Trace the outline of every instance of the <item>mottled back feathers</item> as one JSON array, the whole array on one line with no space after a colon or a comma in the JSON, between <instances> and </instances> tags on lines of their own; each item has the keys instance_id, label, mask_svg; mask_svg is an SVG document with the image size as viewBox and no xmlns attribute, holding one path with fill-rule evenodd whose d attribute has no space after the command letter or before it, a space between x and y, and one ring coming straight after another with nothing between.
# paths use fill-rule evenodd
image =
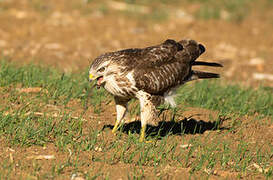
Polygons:
<instances>
[{"instance_id":1,"label":"mottled back feathers","mask_svg":"<svg viewBox=\"0 0 273 180\"><path fill-rule=\"evenodd\" d=\"M152 94L162 94L170 89L179 85L183 84L188 77L191 72L191 65L205 50L204 46L199 44L192 40L184 40L177 43L173 40L166 40L162 45L156 46L154 51L149 51L146 55L146 61L135 67L134 72L134 76L136 80L136 87L145 91Z\"/></svg>"}]
</instances>

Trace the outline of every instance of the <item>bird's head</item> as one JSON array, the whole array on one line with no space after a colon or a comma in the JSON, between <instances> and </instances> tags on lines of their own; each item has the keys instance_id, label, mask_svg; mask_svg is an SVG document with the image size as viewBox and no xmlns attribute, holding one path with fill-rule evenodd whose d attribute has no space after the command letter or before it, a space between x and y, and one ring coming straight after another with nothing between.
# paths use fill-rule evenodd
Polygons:
<instances>
[{"instance_id":1,"label":"bird's head","mask_svg":"<svg viewBox=\"0 0 273 180\"><path fill-rule=\"evenodd\" d=\"M96 58L91 65L89 71L89 81L92 82L96 80L98 82L96 83L98 87L103 86L107 78L106 77L110 74L111 70L110 66L111 62L107 57L101 56L97 58Z\"/></svg>"}]
</instances>

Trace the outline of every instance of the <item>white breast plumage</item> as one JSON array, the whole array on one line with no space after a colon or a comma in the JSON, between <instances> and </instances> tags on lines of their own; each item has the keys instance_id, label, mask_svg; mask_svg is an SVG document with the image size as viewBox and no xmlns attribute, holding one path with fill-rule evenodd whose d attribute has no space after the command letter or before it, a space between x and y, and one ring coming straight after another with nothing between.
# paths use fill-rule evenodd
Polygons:
<instances>
[{"instance_id":1,"label":"white breast plumage","mask_svg":"<svg viewBox=\"0 0 273 180\"><path fill-rule=\"evenodd\" d=\"M118 96L124 96L124 93L122 93L122 89L119 86L116 80L115 75L108 77L107 78L106 83L104 87L104 88L112 94Z\"/></svg>"}]
</instances>

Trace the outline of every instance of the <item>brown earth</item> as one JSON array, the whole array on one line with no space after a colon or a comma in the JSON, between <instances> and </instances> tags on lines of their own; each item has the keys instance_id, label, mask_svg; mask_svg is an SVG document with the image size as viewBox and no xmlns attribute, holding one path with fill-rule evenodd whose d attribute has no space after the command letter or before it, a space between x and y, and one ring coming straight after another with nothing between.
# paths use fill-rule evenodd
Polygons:
<instances>
[{"instance_id":1,"label":"brown earth","mask_svg":"<svg viewBox=\"0 0 273 180\"><path fill-rule=\"evenodd\" d=\"M92 2L88 4L83 1L72 0L68 2L64 0L50 0L46 1L34 0L8 0L0 2L0 54L10 61L21 63L32 62L54 66L66 72L86 70L92 59L104 52L133 47L144 47L160 43L169 38L179 40L185 38L193 38L206 46L207 53L202 56L202 60L222 62L225 67L220 71L223 81L240 83L249 86L257 87L259 85L273 87L273 61L271 55L273 51L273 9L266 9L262 6L258 6L241 22L235 22L223 20L204 20L196 19L191 13L199 8L199 4L169 6L165 5L170 14L167 20L159 21L151 19L144 20L145 16L137 17L118 11L106 1L104 6L99 3ZM92 169L92 174L96 174L101 169L111 175L111 179L126 179L126 173L120 174L120 171L129 173L135 165L121 163L111 164L96 162L91 165L89 161L94 156L99 157L103 152L83 152L73 156L68 152L59 151L53 144L49 144L44 147L37 146L27 147L19 147L9 146L1 139L0 158L11 162L16 162L11 173L14 178L21 176L36 179L37 174L31 174L31 169L39 166L43 167L41 172L42 174L50 170L52 163L58 163L70 158L77 158L81 160L82 165L79 172L85 173L88 169ZM240 128L235 132L226 134L225 138L234 139L234 147L241 139L252 143L251 148L255 149L256 143L263 143L264 138L271 139L271 146L273 128L272 124L267 124L268 119L264 119L258 122L252 117L245 116L240 119L242 123ZM113 104L109 104L110 108L102 110L107 116L101 116L99 122L92 112L86 113L84 118L88 120L85 125L100 129L107 125L114 124L115 113ZM177 167L169 164L158 170L158 178L167 179L186 179L190 177L190 169ZM217 112L194 108L190 108L181 115L181 121L185 117L209 123L211 116L217 116ZM213 172L209 179L235 179L239 173L222 170ZM209 136L211 137L219 132L208 129L201 134L186 134L181 145L192 137L205 139ZM146 176L141 178L153 179L154 169L148 166L144 168ZM110 131L106 129L101 135L110 143L115 140ZM70 106L75 107L74 116L78 116L82 110L76 102L71 102ZM61 179L67 179L71 177L72 170L66 169ZM181 136L170 137L170 141L182 142ZM44 159L36 155L54 155L54 159ZM223 127L229 126L232 122L225 120ZM196 177L205 177L203 172L196 173ZM254 178L265 178L259 174L253 174ZM247 174L243 178L252 179L251 175ZM126 132L120 141L126 141ZM228 132L224 128L221 132ZM149 6L145 8L154 8Z\"/></svg>"},{"instance_id":2,"label":"brown earth","mask_svg":"<svg viewBox=\"0 0 273 180\"><path fill-rule=\"evenodd\" d=\"M140 122L128 122L125 126L121 137L118 139L113 135L110 129L114 123L115 116L114 109L114 105L112 102L107 106L103 106L100 116L95 114L90 110L84 114L83 118L84 122L83 134L89 133L91 127L98 130L102 130L99 135L99 139L103 140L103 144L97 143L97 147L95 147L95 151L73 151L73 146L67 150L61 150L52 143L49 143L44 146L37 146L23 147L11 145L0 138L0 157L5 164L11 163L12 171L6 173L11 173L11 177L15 179L18 177L32 179L46 178L53 179L71 179L74 173L75 177L84 179L84 174L88 174L92 176L102 173L98 179L103 179L107 178L114 179L127 179L127 175L135 175L142 179L154 179L158 178L165 179L177 179L202 178L206 177L210 179L234 179L240 177L246 179L264 179L264 176L258 173L246 173L243 175L238 172L226 170L216 166L213 170L207 169L190 174L192 167L182 167L171 163L167 163L156 168L150 164L139 166L134 163L124 163L117 159L110 162L99 162L94 159L111 159L113 151L108 151L105 149L118 140L121 147L125 144L128 139L128 132L126 129L130 126L140 126ZM253 152L253 156L256 157L256 148L262 146L261 151L270 151L270 147L273 143L272 133L273 127L269 118L259 119L253 115L253 117L245 116L235 121L239 124L237 128L230 132L231 125L233 120L223 118L220 129L214 130L215 125L211 120L216 119L218 113L213 111L197 108L188 108L183 111L183 115L179 113L177 123L182 123L186 128L182 136L175 129L171 131L173 135L168 137L166 141L171 144L176 141L180 147L185 149L185 153L192 148L189 143L193 138L197 140L206 142L209 138L208 146L212 144L230 140L232 149L236 149L243 140L248 144L247 152ZM83 111L78 101L71 101L67 106L57 106L49 105L39 110L42 112L48 112L49 116L54 117L54 112L58 111L62 111L73 108L71 117L77 119ZM55 172L57 168L64 169L60 171L61 176L51 177L50 173L55 164ZM66 167L68 162L79 164L76 173L74 168L70 166ZM199 125L203 128L196 134L193 128ZM154 139L152 143L156 146L160 145L160 139ZM166 112L161 118L171 116L170 112ZM38 116L43 116L43 113L35 112L33 113ZM249 169L256 170L255 166L250 166ZM20 104L13 109L20 108ZM160 137L165 137L164 132ZM196 158L193 154L192 161ZM166 124L163 128L168 128ZM167 122L172 123L169 119Z\"/></svg>"}]
</instances>

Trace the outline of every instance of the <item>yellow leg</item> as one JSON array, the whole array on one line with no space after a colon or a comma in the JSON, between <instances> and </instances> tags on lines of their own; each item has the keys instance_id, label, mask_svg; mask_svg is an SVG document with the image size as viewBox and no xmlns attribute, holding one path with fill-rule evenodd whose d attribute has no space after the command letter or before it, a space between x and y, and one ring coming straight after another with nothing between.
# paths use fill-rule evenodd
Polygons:
<instances>
[{"instance_id":1,"label":"yellow leg","mask_svg":"<svg viewBox=\"0 0 273 180\"><path fill-rule=\"evenodd\" d=\"M113 129L112 130L113 133L115 134L119 128L120 127L120 123L124 124L123 123L123 120L127 110L127 104L129 100L127 99L121 99L117 97L113 98L115 99L116 107L117 116L115 124Z\"/></svg>"},{"instance_id":2,"label":"yellow leg","mask_svg":"<svg viewBox=\"0 0 273 180\"><path fill-rule=\"evenodd\" d=\"M112 130L112 134L113 132L115 134L117 131L119 127L119 123L120 122L116 121L114 126Z\"/></svg>"},{"instance_id":3,"label":"yellow leg","mask_svg":"<svg viewBox=\"0 0 273 180\"><path fill-rule=\"evenodd\" d=\"M145 138L146 125L144 125L141 129L140 135L139 142L144 142Z\"/></svg>"}]
</instances>

